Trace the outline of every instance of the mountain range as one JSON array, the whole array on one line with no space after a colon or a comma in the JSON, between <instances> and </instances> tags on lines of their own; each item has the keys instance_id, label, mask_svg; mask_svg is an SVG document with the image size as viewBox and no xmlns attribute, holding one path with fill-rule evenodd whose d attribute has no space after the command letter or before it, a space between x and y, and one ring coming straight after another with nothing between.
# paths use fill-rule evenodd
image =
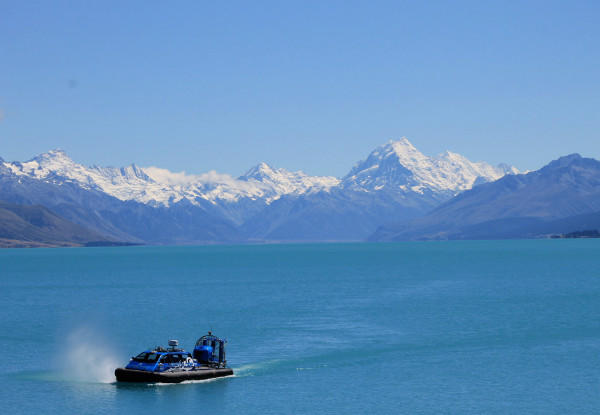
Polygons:
<instances>
[{"instance_id":1,"label":"mountain range","mask_svg":"<svg viewBox=\"0 0 600 415\"><path fill-rule=\"evenodd\" d=\"M539 170L523 174L505 176L496 181L479 185L458 195L425 215L407 222L386 224L382 225L370 239L376 241L461 239L495 239L545 237L555 234L561 234L584 230L600 229L600 162L590 158L582 158L578 153L556 159Z\"/></svg>"},{"instance_id":2,"label":"mountain range","mask_svg":"<svg viewBox=\"0 0 600 415\"><path fill-rule=\"evenodd\" d=\"M0 200L13 204L43 206L66 220L84 227L114 242L160 244L219 243L237 243L271 241L345 241L365 239L385 223L402 223L425 215L462 192L505 176L519 174L516 169L507 165L493 166L483 162L472 162L457 154L446 152L436 157L428 157L419 152L406 138L391 141L377 148L363 160L359 162L343 178L312 176L260 163L238 178L212 172L200 175L189 175L155 167L88 167L75 163L63 150L52 150L25 162L6 162L0 158Z\"/></svg>"}]
</instances>

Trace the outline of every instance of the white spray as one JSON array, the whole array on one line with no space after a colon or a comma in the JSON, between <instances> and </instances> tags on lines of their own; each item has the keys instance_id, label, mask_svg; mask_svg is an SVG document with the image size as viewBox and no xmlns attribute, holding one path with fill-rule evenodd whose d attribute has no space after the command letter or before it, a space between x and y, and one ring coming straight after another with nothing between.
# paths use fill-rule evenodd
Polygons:
<instances>
[{"instance_id":1,"label":"white spray","mask_svg":"<svg viewBox=\"0 0 600 415\"><path fill-rule=\"evenodd\" d=\"M89 325L84 325L74 330L67 336L65 349L62 349L61 354L58 358L61 362L64 368L65 373L69 379L76 381L108 383L115 381L114 371L118 364L118 360L107 342L98 329Z\"/></svg>"}]
</instances>

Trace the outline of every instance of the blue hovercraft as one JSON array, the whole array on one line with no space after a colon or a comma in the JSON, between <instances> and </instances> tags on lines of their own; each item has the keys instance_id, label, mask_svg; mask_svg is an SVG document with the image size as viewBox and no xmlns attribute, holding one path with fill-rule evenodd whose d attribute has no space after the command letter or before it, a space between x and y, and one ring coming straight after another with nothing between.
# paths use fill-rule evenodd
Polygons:
<instances>
[{"instance_id":1,"label":"blue hovercraft","mask_svg":"<svg viewBox=\"0 0 600 415\"><path fill-rule=\"evenodd\" d=\"M161 383L177 383L188 380L201 380L233 375L233 370L227 367L226 354L225 348L227 340L216 337L209 331L207 335L201 337L197 342L191 354L182 349L178 349L178 340L169 340L169 348L158 347L152 350L147 350L132 358L126 368L118 368L114 371L118 382Z\"/></svg>"}]
</instances>

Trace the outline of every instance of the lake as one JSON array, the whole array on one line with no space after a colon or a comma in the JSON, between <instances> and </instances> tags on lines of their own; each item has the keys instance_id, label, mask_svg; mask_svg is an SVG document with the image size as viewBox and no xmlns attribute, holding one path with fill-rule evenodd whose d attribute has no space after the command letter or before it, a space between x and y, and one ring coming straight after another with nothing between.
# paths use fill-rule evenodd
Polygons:
<instances>
[{"instance_id":1,"label":"lake","mask_svg":"<svg viewBox=\"0 0 600 415\"><path fill-rule=\"evenodd\" d=\"M0 250L0 343L3 361L0 371L3 413L69 414L164 413L333 414L342 413L484 414L597 413L600 401L600 239L418 242L379 244L339 244L27 249ZM181 347L191 350L196 340L211 330L217 335L228 339L228 364L236 371L233 377L171 385L116 384L113 371L143 350L177 339Z\"/></svg>"}]
</instances>

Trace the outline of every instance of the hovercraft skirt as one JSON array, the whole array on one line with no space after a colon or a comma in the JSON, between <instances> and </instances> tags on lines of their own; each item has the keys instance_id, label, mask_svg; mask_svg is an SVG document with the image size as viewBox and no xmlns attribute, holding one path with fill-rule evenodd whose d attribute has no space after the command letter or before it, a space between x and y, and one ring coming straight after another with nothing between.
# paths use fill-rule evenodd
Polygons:
<instances>
[{"instance_id":1,"label":"hovercraft skirt","mask_svg":"<svg viewBox=\"0 0 600 415\"><path fill-rule=\"evenodd\" d=\"M201 380L221 377L233 375L233 370L229 368L224 368L214 369L209 367L185 371L176 371L154 372L122 368L115 369L115 375L118 382L158 383L178 383L189 380Z\"/></svg>"}]
</instances>

